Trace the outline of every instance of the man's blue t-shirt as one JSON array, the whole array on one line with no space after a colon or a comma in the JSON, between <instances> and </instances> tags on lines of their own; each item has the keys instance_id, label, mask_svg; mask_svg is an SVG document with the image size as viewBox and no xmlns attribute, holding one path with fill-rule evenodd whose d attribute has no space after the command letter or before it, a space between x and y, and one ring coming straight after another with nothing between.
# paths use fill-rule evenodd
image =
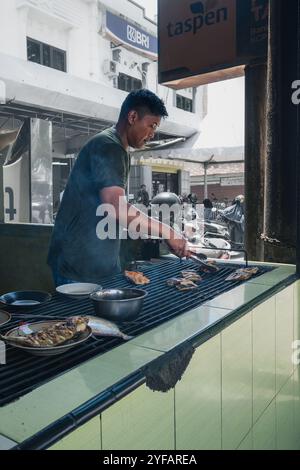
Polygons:
<instances>
[{"instance_id":1,"label":"man's blue t-shirt","mask_svg":"<svg viewBox=\"0 0 300 470\"><path fill-rule=\"evenodd\" d=\"M97 237L96 230L97 225L101 218L96 215L97 208L101 204L100 191L104 188L114 186L126 188L130 167L130 158L121 141L116 129L112 127L93 137L82 149L79 154L68 181L55 222L48 255L48 264L61 276L80 282L97 282L103 277L120 272L119 257L120 242L119 238L102 240Z\"/></svg>"}]
</instances>

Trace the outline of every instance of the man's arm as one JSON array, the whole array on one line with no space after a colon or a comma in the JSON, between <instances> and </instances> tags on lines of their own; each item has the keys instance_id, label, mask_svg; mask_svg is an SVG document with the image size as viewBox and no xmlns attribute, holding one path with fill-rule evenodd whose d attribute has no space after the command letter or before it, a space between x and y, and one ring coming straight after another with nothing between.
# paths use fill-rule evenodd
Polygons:
<instances>
[{"instance_id":1,"label":"man's arm","mask_svg":"<svg viewBox=\"0 0 300 470\"><path fill-rule=\"evenodd\" d=\"M186 239L182 235L175 231L169 226L153 218L149 217L127 202L124 189L120 187L115 186L102 189L100 193L101 202L105 204L109 204L114 207L116 218L122 226L127 228L133 220L139 217L140 227L140 232L146 235L148 234L165 239L170 248L177 256L182 257L189 256Z\"/></svg>"}]
</instances>

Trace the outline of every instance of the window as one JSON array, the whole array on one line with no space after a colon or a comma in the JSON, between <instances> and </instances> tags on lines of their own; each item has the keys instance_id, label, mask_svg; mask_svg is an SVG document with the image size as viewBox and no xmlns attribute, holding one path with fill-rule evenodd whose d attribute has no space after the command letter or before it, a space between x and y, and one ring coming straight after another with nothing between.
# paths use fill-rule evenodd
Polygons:
<instances>
[{"instance_id":1,"label":"window","mask_svg":"<svg viewBox=\"0 0 300 470\"><path fill-rule=\"evenodd\" d=\"M27 38L27 56L28 60L36 63L65 72L66 72L66 52L64 51L44 43L34 40L30 38Z\"/></svg>"},{"instance_id":2,"label":"window","mask_svg":"<svg viewBox=\"0 0 300 470\"><path fill-rule=\"evenodd\" d=\"M184 110L189 112L193 112L193 100L185 97L178 94L176 94L176 107Z\"/></svg>"},{"instance_id":3,"label":"window","mask_svg":"<svg viewBox=\"0 0 300 470\"><path fill-rule=\"evenodd\" d=\"M142 88L142 81L133 77L120 73L118 77L118 88L123 91L130 92L134 90L137 90Z\"/></svg>"}]
</instances>

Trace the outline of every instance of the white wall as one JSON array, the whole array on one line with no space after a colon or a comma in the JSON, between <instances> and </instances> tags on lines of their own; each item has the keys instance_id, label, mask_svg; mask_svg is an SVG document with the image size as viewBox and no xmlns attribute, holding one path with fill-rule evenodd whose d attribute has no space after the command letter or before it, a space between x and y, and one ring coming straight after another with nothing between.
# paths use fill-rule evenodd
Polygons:
<instances>
[{"instance_id":1,"label":"white wall","mask_svg":"<svg viewBox=\"0 0 300 470\"><path fill-rule=\"evenodd\" d=\"M105 85L111 90L111 96L105 96L104 100L112 103L123 98L124 93L113 88L116 84L111 76L104 73L103 66L104 60L112 60L112 50L110 46L110 41L101 34L102 14L106 7L117 14L121 14L129 20L139 25L153 35L157 34L156 25L144 16L144 9L129 0L54 0L40 3L35 0L0 0L0 52L16 58L23 59L22 69L27 66L27 78L31 77L34 70L35 86L39 88L44 88L45 74L55 83L49 83L46 88L55 89L64 81L64 86L60 93L73 95L74 84L71 80L66 88L64 78L70 75L83 79L92 81L96 84ZM196 114L183 111L174 107L174 91L157 84L157 63L121 46L121 60L118 66L119 72L129 75L138 79L142 79L142 64L148 61L149 65L145 86L156 93L165 100L170 118L166 122L165 132L172 134L186 135L188 126L192 135L199 127L203 109L201 91L196 94ZM40 65L27 62L27 51L26 36L67 51L67 74L49 69ZM88 83L85 94L90 95ZM19 76L20 83L18 87L25 83ZM180 132L181 125L185 127L184 131ZM6 74L0 72L0 78ZM100 94L96 92L95 99ZM34 96L39 96L37 91Z\"/></svg>"},{"instance_id":2,"label":"white wall","mask_svg":"<svg viewBox=\"0 0 300 470\"><path fill-rule=\"evenodd\" d=\"M201 135L198 143L204 148L217 147L240 147L244 146L245 106L245 86L244 77L233 79L215 83L208 85L208 113L201 125Z\"/></svg>"},{"instance_id":3,"label":"white wall","mask_svg":"<svg viewBox=\"0 0 300 470\"><path fill-rule=\"evenodd\" d=\"M8 0L1 0L0 5L0 49L3 53L17 57L22 56L22 49L20 46L20 40L20 35L23 43L23 34L22 21L19 25L19 13L15 6L15 2Z\"/></svg>"}]
</instances>

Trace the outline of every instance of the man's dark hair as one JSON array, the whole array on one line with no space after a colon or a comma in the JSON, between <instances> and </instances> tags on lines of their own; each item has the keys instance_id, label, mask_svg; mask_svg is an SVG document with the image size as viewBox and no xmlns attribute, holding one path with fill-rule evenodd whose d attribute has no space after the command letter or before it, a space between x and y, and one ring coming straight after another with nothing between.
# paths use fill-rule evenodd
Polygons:
<instances>
[{"instance_id":1,"label":"man's dark hair","mask_svg":"<svg viewBox=\"0 0 300 470\"><path fill-rule=\"evenodd\" d=\"M212 209L213 207L213 205L210 199L206 198L208 199L204 199L203 202L205 208L207 208Z\"/></svg>"},{"instance_id":2,"label":"man's dark hair","mask_svg":"<svg viewBox=\"0 0 300 470\"><path fill-rule=\"evenodd\" d=\"M149 90L145 89L141 89L130 92L125 100L122 105L120 113L119 120L126 119L129 112L133 110L137 111L140 118L143 118L147 114L151 114L155 116L168 117L168 113L165 106L164 101L155 94Z\"/></svg>"}]
</instances>

